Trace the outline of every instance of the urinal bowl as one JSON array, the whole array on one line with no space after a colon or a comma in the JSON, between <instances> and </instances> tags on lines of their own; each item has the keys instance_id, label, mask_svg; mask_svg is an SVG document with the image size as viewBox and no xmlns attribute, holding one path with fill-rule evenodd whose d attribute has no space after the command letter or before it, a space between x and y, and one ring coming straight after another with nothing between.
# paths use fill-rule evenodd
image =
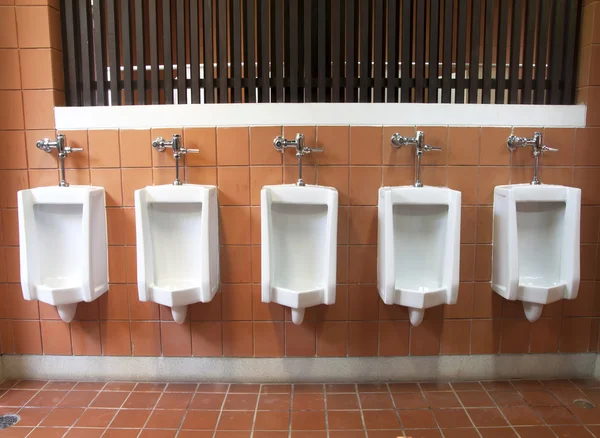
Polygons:
<instances>
[{"instance_id":1,"label":"urinal bowl","mask_svg":"<svg viewBox=\"0 0 600 438\"><path fill-rule=\"evenodd\" d=\"M261 236L262 302L274 302L291 308L292 321L296 324L302 324L306 307L322 304L333 304L335 300L337 241L337 217L338 195L336 190L330 187L314 186L277 185L263 187L261 194Z\"/></svg>"},{"instance_id":2,"label":"urinal bowl","mask_svg":"<svg viewBox=\"0 0 600 438\"><path fill-rule=\"evenodd\" d=\"M408 307L409 318L413 326L418 326L423 320L425 309L442 304L453 304L457 301L458 285L460 226L460 193L446 188L402 186L404 187L382 187L379 191L378 218L378 274L379 294L386 305L400 305Z\"/></svg>"},{"instance_id":3,"label":"urinal bowl","mask_svg":"<svg viewBox=\"0 0 600 438\"><path fill-rule=\"evenodd\" d=\"M83 186L57 187L53 186L20 191L18 197L21 284L24 298L28 300L37 300L55 306L61 319L66 322L72 321L76 313L77 303L93 301L108 290L108 271L105 196L104 189L99 187Z\"/></svg>"},{"instance_id":4,"label":"urinal bowl","mask_svg":"<svg viewBox=\"0 0 600 438\"><path fill-rule=\"evenodd\" d=\"M523 302L525 315L529 321L535 321L541 316L544 305L563 299L573 299L577 296L579 284L579 275L580 190L564 186L522 184L496 187L494 199L493 261L492 268L492 290L510 301L519 300Z\"/></svg>"},{"instance_id":5,"label":"urinal bowl","mask_svg":"<svg viewBox=\"0 0 600 438\"><path fill-rule=\"evenodd\" d=\"M211 301L219 287L218 216L217 191L215 186L185 185L162 185L146 187L135 192L138 283L139 297L141 301L152 301L171 308L174 321L181 324L185 321L188 305L200 302L205 303Z\"/></svg>"}]
</instances>

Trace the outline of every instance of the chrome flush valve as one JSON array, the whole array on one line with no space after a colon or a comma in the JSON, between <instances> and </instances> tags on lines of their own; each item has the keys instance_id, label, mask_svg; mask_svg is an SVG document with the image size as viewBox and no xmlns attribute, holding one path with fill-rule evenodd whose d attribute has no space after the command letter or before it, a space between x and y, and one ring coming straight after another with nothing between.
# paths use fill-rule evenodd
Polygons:
<instances>
[{"instance_id":1,"label":"chrome flush valve","mask_svg":"<svg viewBox=\"0 0 600 438\"><path fill-rule=\"evenodd\" d=\"M416 187L423 187L420 176L420 170L421 158L424 152L437 151L441 151L443 148L430 146L431 145L424 144L424 135L423 131L417 131L414 138L403 136L398 133L392 134L391 141L393 147L398 148L405 146L415 146L417 159L417 168L416 181L414 185Z\"/></svg>"},{"instance_id":2,"label":"chrome flush valve","mask_svg":"<svg viewBox=\"0 0 600 438\"><path fill-rule=\"evenodd\" d=\"M179 177L179 160L182 155L186 155L188 153L199 153L199 149L190 149L186 148L182 145L181 138L180 134L174 134L171 141L166 141L163 137L159 137L152 142L152 147L156 149L159 153L165 151L166 147L169 146L171 147L173 152L173 156L175 159L176 177L172 185L183 185Z\"/></svg>"},{"instance_id":3,"label":"chrome flush valve","mask_svg":"<svg viewBox=\"0 0 600 438\"><path fill-rule=\"evenodd\" d=\"M296 136L295 140L288 140L282 136L278 136L274 139L273 143L276 150L283 153L286 148L296 148L296 156L298 160L298 172L299 178L296 184L299 186L306 186L302 178L302 157L313 152L322 152L324 148L312 148L305 145L304 135L299 132Z\"/></svg>"},{"instance_id":4,"label":"chrome flush valve","mask_svg":"<svg viewBox=\"0 0 600 438\"><path fill-rule=\"evenodd\" d=\"M534 164L534 172L533 179L531 183L533 185L540 185L541 183L538 177L539 158L543 152L558 152L558 149L549 147L543 144L542 136L542 132L534 132L534 136L531 138L514 136L514 134L510 135L507 141L507 147L512 152L519 148L523 148L531 146L533 150Z\"/></svg>"},{"instance_id":5,"label":"chrome flush valve","mask_svg":"<svg viewBox=\"0 0 600 438\"><path fill-rule=\"evenodd\" d=\"M58 157L60 161L60 172L61 178L59 184L62 187L67 187L70 185L66 182L65 175L65 165L64 161L68 154L75 152L83 151L83 148L70 147L66 145L66 136L63 134L58 134L55 142L47 138L45 138L36 142L36 147L41 150L51 154L53 149L56 149L58 153Z\"/></svg>"}]
</instances>

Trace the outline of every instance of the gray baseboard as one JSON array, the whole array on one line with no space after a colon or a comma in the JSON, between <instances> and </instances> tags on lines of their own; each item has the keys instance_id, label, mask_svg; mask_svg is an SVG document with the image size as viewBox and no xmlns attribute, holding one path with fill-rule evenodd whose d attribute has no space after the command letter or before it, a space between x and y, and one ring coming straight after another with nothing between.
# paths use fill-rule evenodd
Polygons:
<instances>
[{"instance_id":1,"label":"gray baseboard","mask_svg":"<svg viewBox=\"0 0 600 438\"><path fill-rule=\"evenodd\" d=\"M595 353L578 354L473 355L381 358L377 357L343 358L198 358L147 357L6 355L1 357L0 370L6 378L90 380L173 381L274 382L335 382L459 380L484 380L518 378L588 378L594 376L600 379L600 364Z\"/></svg>"}]
</instances>

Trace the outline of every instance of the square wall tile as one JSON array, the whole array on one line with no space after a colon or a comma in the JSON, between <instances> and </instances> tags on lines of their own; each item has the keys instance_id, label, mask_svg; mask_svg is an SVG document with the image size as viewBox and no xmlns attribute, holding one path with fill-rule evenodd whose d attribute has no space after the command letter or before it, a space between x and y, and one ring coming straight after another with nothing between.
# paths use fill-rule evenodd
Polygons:
<instances>
[{"instance_id":1,"label":"square wall tile","mask_svg":"<svg viewBox=\"0 0 600 438\"><path fill-rule=\"evenodd\" d=\"M18 39L20 48L53 48L58 50L62 50L61 35L60 14L58 10L47 6L16 6L16 13L18 28Z\"/></svg>"},{"instance_id":2,"label":"square wall tile","mask_svg":"<svg viewBox=\"0 0 600 438\"><path fill-rule=\"evenodd\" d=\"M119 131L115 130L88 130L88 138L90 161L90 168L105 168L120 167Z\"/></svg>"},{"instance_id":3,"label":"square wall tile","mask_svg":"<svg viewBox=\"0 0 600 438\"><path fill-rule=\"evenodd\" d=\"M16 91L0 90L0 101L4 103L0 107L0 129L5 130L13 130L24 129L25 125L23 113L23 100L21 91Z\"/></svg>"},{"instance_id":4,"label":"square wall tile","mask_svg":"<svg viewBox=\"0 0 600 438\"><path fill-rule=\"evenodd\" d=\"M18 48L17 30L15 8L11 6L0 6L0 48Z\"/></svg>"},{"instance_id":5,"label":"square wall tile","mask_svg":"<svg viewBox=\"0 0 600 438\"><path fill-rule=\"evenodd\" d=\"M19 51L15 49L0 49L0 63L3 67L3 73L0 77L0 89L12 89L21 90L21 73L19 63Z\"/></svg>"}]
</instances>

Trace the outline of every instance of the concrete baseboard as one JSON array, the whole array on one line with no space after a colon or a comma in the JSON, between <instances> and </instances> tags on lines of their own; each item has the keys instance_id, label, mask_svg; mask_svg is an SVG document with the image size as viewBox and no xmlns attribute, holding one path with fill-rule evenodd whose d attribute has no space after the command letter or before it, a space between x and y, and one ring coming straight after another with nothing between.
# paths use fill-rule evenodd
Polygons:
<instances>
[{"instance_id":1,"label":"concrete baseboard","mask_svg":"<svg viewBox=\"0 0 600 438\"><path fill-rule=\"evenodd\" d=\"M536 379L561 378L600 378L600 364L595 353L576 354L473 355L381 358L377 357L345 358L209 358L66 356L27 356L5 355L0 358L0 372L7 378L87 380L177 381L268 382L335 382L459 380L484 380L518 378Z\"/></svg>"}]
</instances>

